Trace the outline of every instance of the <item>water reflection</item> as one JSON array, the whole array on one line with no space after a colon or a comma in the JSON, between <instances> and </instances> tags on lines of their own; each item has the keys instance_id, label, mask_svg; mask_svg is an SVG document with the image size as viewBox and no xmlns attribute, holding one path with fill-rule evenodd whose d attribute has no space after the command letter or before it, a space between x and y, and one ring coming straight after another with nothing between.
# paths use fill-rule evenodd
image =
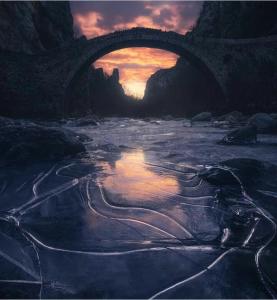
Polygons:
<instances>
[{"instance_id":1,"label":"water reflection","mask_svg":"<svg viewBox=\"0 0 277 300\"><path fill-rule=\"evenodd\" d=\"M178 193L180 189L177 178L174 176L159 174L152 171L145 163L145 155L142 149L128 152L122 153L121 158L115 162L116 163L112 166L106 162L103 166L105 171L113 175L103 178L103 185L106 190L110 192L119 194L126 199L143 200L151 200L158 198L163 200L169 197L169 195Z\"/></svg>"}]
</instances>

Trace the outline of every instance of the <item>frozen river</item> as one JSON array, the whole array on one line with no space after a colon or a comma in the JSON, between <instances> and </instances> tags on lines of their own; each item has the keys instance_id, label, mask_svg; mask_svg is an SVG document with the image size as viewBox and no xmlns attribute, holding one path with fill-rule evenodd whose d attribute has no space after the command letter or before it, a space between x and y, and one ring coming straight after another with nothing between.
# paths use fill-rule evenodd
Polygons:
<instances>
[{"instance_id":1,"label":"frozen river","mask_svg":"<svg viewBox=\"0 0 277 300\"><path fill-rule=\"evenodd\" d=\"M204 123L190 127L188 122L181 120L164 120L152 119L146 120L110 118L105 120L98 126L75 127L73 121L65 126L90 138L86 143L87 153L79 157L66 159L60 162L34 164L27 167L9 167L1 170L0 203L0 296L12 298L227 298L271 298L276 296L277 263L276 218L277 185L258 173L259 179L256 186L244 187L244 181L231 170L227 170L237 183L228 185L210 184L199 173L222 161L239 158L262 160L277 165L277 136L261 135L258 144L250 146L227 146L215 144L227 132ZM277 174L267 174L274 178Z\"/></svg>"}]
</instances>

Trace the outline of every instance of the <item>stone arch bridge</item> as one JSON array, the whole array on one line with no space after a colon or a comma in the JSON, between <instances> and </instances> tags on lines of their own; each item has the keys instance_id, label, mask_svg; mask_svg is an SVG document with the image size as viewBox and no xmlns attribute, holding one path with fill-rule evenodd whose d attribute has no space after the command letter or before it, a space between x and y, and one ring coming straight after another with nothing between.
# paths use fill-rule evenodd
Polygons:
<instances>
[{"instance_id":1,"label":"stone arch bridge","mask_svg":"<svg viewBox=\"0 0 277 300\"><path fill-rule=\"evenodd\" d=\"M170 51L182 56L205 73L220 95L223 104L236 101L251 101L252 94L251 89L255 89L255 82L261 80L258 76L263 76L263 80L277 80L276 76L277 56L277 37L275 36L253 39L213 39L197 38L192 35L185 36L174 32L167 32L155 29L139 28L135 28L127 30L119 31L88 40L81 38L61 48L34 55L29 55L5 53L0 61L1 74L0 81L0 87L8 101L18 93L22 104L26 109L34 99L41 102L41 109L46 111L50 109L58 113L62 113L67 98L70 94L75 81L86 71L92 63L102 56L115 50L130 47L146 47L157 48ZM267 84L267 88L276 89L276 83L271 85ZM250 99L242 99L236 100L237 94ZM261 90L254 93L262 94Z\"/></svg>"}]
</instances>

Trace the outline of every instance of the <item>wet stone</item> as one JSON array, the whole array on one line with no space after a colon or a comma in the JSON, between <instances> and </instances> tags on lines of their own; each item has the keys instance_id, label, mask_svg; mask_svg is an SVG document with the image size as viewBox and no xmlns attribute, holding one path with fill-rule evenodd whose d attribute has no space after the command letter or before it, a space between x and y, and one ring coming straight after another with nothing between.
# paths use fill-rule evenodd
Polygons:
<instances>
[{"instance_id":1,"label":"wet stone","mask_svg":"<svg viewBox=\"0 0 277 300\"><path fill-rule=\"evenodd\" d=\"M242 145L253 144L257 143L257 128L254 126L246 126L233 130L226 135L222 140L218 142L219 144L228 145Z\"/></svg>"}]
</instances>

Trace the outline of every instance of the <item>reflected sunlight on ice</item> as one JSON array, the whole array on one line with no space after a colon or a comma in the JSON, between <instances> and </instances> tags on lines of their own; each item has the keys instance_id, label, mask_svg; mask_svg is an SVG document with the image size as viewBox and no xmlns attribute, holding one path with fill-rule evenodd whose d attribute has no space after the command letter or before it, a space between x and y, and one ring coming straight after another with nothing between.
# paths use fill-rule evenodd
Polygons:
<instances>
[{"instance_id":1,"label":"reflected sunlight on ice","mask_svg":"<svg viewBox=\"0 0 277 300\"><path fill-rule=\"evenodd\" d=\"M121 158L112 166L106 162L102 166L107 173L113 174L103 179L103 185L107 191L120 194L122 196L127 199L144 200L152 200L155 198L163 199L168 198L168 194L177 194L180 190L177 178L173 176L158 174L150 170L150 169L145 163L145 156L143 150L138 150L122 153Z\"/></svg>"}]
</instances>

